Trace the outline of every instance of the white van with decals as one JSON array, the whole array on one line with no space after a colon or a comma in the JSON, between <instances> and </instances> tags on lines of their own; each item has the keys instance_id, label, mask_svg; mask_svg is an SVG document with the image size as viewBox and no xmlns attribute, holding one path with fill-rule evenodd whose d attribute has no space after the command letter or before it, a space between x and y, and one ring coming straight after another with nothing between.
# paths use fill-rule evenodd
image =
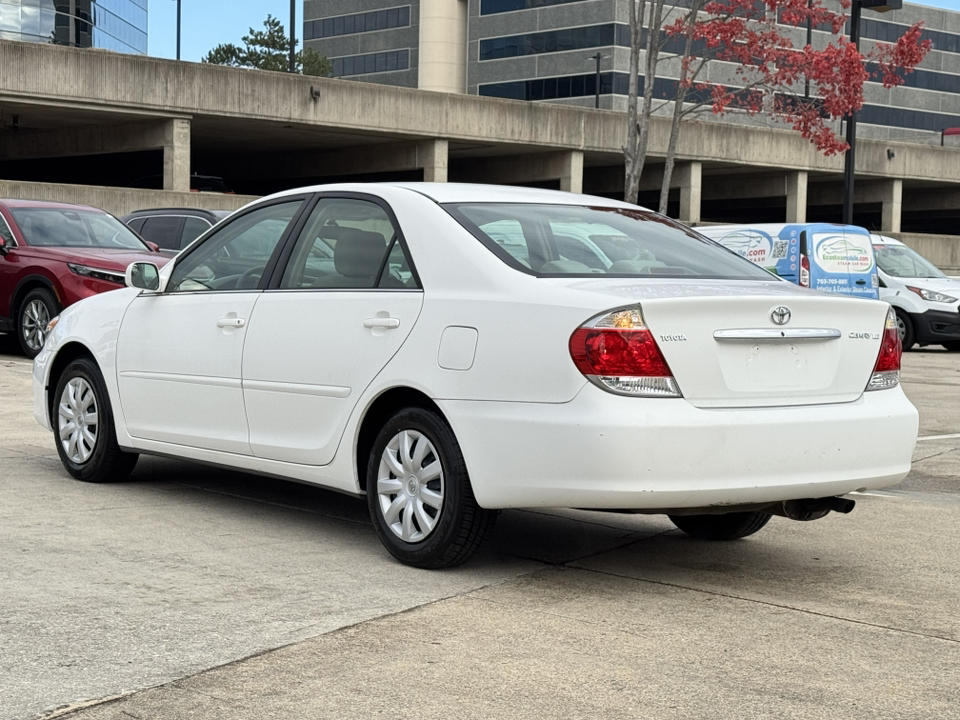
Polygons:
<instances>
[{"instance_id":1,"label":"white van with decals","mask_svg":"<svg viewBox=\"0 0 960 720\"><path fill-rule=\"evenodd\" d=\"M894 306L904 351L915 344L922 346L939 344L952 351L960 351L960 280L950 278L919 254L904 244L892 238L874 234L872 238L880 282L880 298Z\"/></svg>"},{"instance_id":2,"label":"white van with decals","mask_svg":"<svg viewBox=\"0 0 960 720\"><path fill-rule=\"evenodd\" d=\"M821 291L877 299L879 283L870 233L865 229L857 226L822 223L784 224L726 225L696 227L697 231L786 280Z\"/></svg>"}]
</instances>

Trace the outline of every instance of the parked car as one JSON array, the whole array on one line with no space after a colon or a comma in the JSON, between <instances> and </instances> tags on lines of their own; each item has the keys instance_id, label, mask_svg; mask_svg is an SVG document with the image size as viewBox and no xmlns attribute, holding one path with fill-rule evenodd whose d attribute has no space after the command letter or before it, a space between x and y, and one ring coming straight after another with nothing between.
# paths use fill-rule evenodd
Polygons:
<instances>
[{"instance_id":1,"label":"parked car","mask_svg":"<svg viewBox=\"0 0 960 720\"><path fill-rule=\"evenodd\" d=\"M35 415L51 431L64 466L75 479L97 482L123 479L143 453L189 458L366 496L375 529L388 551L410 566L441 567L462 562L476 550L501 508L566 507L668 514L677 527L698 539L731 540L756 533L774 514L804 521L853 508L845 493L890 486L909 472L919 417L899 386L900 342L890 305L869 299L856 302L794 286L662 215L609 199L535 189L447 184L343 184L288 191L253 202L220 224L161 269L143 260L127 269L129 289L96 297L63 311L34 367ZM571 256L597 247L612 264L595 269Z\"/></svg>"},{"instance_id":2,"label":"parked car","mask_svg":"<svg viewBox=\"0 0 960 720\"><path fill-rule=\"evenodd\" d=\"M960 351L960 280L950 278L925 258L901 242L889 237L873 234L872 238L880 281L880 298L890 303L896 312L901 341L905 350L915 345L923 346L939 344L951 351Z\"/></svg>"},{"instance_id":3,"label":"parked car","mask_svg":"<svg viewBox=\"0 0 960 720\"><path fill-rule=\"evenodd\" d=\"M697 227L698 231L785 280L817 290L859 297L878 298L879 281L869 231L859 226L822 223L791 224L724 225Z\"/></svg>"},{"instance_id":4,"label":"parked car","mask_svg":"<svg viewBox=\"0 0 960 720\"><path fill-rule=\"evenodd\" d=\"M169 256L175 255L218 222L229 215L231 211L190 208L154 208L135 211L124 216L120 219L145 239L157 245L162 253Z\"/></svg>"},{"instance_id":5,"label":"parked car","mask_svg":"<svg viewBox=\"0 0 960 720\"><path fill-rule=\"evenodd\" d=\"M123 287L125 270L130 263L146 259L161 266L167 261L157 254L157 248L144 242L115 217L97 208L59 203L12 199L0 200L0 330L17 333L23 352L33 358L43 346L48 322L64 308L90 295Z\"/></svg>"}]
</instances>

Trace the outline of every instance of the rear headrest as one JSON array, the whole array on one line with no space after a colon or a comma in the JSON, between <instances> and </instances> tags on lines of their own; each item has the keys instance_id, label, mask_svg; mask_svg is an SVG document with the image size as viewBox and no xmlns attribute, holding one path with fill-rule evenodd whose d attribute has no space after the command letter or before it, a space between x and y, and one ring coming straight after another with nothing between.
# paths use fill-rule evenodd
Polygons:
<instances>
[{"instance_id":1,"label":"rear headrest","mask_svg":"<svg viewBox=\"0 0 960 720\"><path fill-rule=\"evenodd\" d=\"M384 236L375 232L370 232L354 229L343 229L334 249L334 263L336 271L342 276L356 278L373 278L378 272L386 250L386 242Z\"/></svg>"}]
</instances>

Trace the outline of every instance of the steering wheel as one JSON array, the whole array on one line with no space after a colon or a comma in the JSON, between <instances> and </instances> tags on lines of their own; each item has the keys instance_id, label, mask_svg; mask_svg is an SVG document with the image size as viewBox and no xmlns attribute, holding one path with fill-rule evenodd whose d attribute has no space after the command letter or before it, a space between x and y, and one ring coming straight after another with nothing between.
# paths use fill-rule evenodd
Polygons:
<instances>
[{"instance_id":1,"label":"steering wheel","mask_svg":"<svg viewBox=\"0 0 960 720\"><path fill-rule=\"evenodd\" d=\"M236 283L236 289L255 289L259 283L263 273L264 267L252 267L243 272L239 277ZM256 279L251 282L251 281L254 277Z\"/></svg>"}]
</instances>

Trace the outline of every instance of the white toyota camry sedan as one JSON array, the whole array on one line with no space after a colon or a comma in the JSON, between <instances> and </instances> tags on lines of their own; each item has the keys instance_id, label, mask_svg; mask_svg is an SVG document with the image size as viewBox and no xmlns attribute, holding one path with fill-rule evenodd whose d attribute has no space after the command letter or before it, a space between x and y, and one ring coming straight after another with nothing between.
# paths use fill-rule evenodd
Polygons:
<instances>
[{"instance_id":1,"label":"white toyota camry sedan","mask_svg":"<svg viewBox=\"0 0 960 720\"><path fill-rule=\"evenodd\" d=\"M667 514L680 530L700 539L730 540L756 533L773 515L808 521L854 506L843 494L893 485L909 472L919 417L899 386L900 339L888 304L817 293L786 282L662 215L609 199L526 188L448 184L341 184L292 190L255 201L206 233L163 268L140 262L127 269L128 288L91 297L66 309L55 321L34 369L35 417L52 432L64 467L77 480L118 481L129 474L141 453L192 459L366 496L374 527L389 552L405 564L434 569L466 561L490 531L499 508L566 507Z\"/></svg>"}]
</instances>

